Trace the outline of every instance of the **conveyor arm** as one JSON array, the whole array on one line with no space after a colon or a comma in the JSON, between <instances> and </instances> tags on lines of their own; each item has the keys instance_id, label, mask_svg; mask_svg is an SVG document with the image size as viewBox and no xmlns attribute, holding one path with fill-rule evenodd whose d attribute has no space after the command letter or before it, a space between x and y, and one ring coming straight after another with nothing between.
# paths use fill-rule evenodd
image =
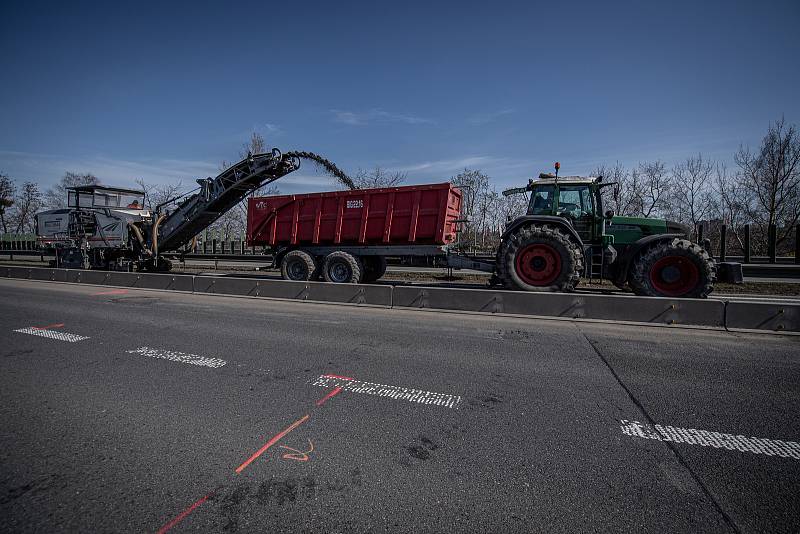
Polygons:
<instances>
[{"instance_id":1,"label":"conveyor arm","mask_svg":"<svg viewBox=\"0 0 800 534\"><path fill-rule=\"evenodd\" d=\"M245 198L247 194L288 174L299 168L299 158L293 155L283 155L276 148L270 153L257 154L251 155L222 172L214 179L209 178L197 181L200 186L199 192L188 197L157 226L158 235L157 239L159 251L174 250L185 244ZM152 246L153 236L151 231L148 236L148 242Z\"/></svg>"}]
</instances>

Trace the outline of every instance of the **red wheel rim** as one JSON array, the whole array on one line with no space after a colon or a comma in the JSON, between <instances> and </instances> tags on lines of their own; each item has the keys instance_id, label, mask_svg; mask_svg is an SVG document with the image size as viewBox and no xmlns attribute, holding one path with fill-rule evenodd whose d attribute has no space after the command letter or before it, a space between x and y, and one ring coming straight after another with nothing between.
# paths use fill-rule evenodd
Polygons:
<instances>
[{"instance_id":1,"label":"red wheel rim","mask_svg":"<svg viewBox=\"0 0 800 534\"><path fill-rule=\"evenodd\" d=\"M681 256L668 256L658 259L650 270L650 280L653 287L660 293L667 296L681 296L687 294L697 286L700 276L699 270L696 264L688 258Z\"/></svg>"},{"instance_id":2,"label":"red wheel rim","mask_svg":"<svg viewBox=\"0 0 800 534\"><path fill-rule=\"evenodd\" d=\"M549 245L540 243L528 245L519 251L516 256L515 262L516 272L520 279L527 284L534 286L546 286L550 285L554 282L561 272L561 256L554 248Z\"/></svg>"}]
</instances>

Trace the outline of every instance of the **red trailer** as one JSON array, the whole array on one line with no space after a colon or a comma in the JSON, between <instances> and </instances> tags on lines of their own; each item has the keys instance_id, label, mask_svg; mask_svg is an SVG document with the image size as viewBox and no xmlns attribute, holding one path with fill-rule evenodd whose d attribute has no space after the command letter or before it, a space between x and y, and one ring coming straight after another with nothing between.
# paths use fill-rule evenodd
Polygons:
<instances>
[{"instance_id":1,"label":"red trailer","mask_svg":"<svg viewBox=\"0 0 800 534\"><path fill-rule=\"evenodd\" d=\"M292 280L316 279L321 275L329 282L368 282L376 280L384 274L386 266L385 256L436 255L447 254L447 247L455 243L461 215L462 195L460 190L448 183L251 198L248 203L247 244L272 246L276 253L276 264L280 265L283 277Z\"/></svg>"}]
</instances>

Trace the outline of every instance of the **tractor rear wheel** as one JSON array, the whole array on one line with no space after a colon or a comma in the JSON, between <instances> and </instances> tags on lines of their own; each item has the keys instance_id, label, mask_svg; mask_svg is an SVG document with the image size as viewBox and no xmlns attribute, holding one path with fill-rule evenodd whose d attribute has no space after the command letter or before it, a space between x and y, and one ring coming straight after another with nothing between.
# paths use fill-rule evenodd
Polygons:
<instances>
[{"instance_id":1,"label":"tractor rear wheel","mask_svg":"<svg viewBox=\"0 0 800 534\"><path fill-rule=\"evenodd\" d=\"M650 296L694 298L706 298L712 291L716 276L715 262L701 246L684 239L675 239L659 243L645 250L635 261L629 277L629 285L637 295Z\"/></svg>"},{"instance_id":2,"label":"tractor rear wheel","mask_svg":"<svg viewBox=\"0 0 800 534\"><path fill-rule=\"evenodd\" d=\"M364 270L361 261L355 256L343 251L337 251L326 256L323 265L323 276L326 281L336 283L359 283L362 278Z\"/></svg>"},{"instance_id":3,"label":"tractor rear wheel","mask_svg":"<svg viewBox=\"0 0 800 534\"><path fill-rule=\"evenodd\" d=\"M285 254L281 262L281 275L285 280L302 281L314 280L317 276L317 265L313 256L302 250L293 250Z\"/></svg>"},{"instance_id":4,"label":"tractor rear wheel","mask_svg":"<svg viewBox=\"0 0 800 534\"><path fill-rule=\"evenodd\" d=\"M543 225L534 225L518 229L505 240L498 254L498 276L507 288L529 291L572 291L578 283L583 267L583 258L579 246L566 234L558 229Z\"/></svg>"},{"instance_id":5,"label":"tractor rear wheel","mask_svg":"<svg viewBox=\"0 0 800 534\"><path fill-rule=\"evenodd\" d=\"M361 260L364 267L364 273L362 278L362 282L367 283L375 282L385 274L387 266L386 258L382 256L362 256Z\"/></svg>"}]
</instances>

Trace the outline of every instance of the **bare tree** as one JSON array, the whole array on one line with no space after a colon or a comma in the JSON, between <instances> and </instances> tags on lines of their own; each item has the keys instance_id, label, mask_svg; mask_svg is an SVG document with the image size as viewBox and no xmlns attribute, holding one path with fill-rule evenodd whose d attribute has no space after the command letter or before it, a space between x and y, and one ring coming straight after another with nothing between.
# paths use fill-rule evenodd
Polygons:
<instances>
[{"instance_id":1,"label":"bare tree","mask_svg":"<svg viewBox=\"0 0 800 534\"><path fill-rule=\"evenodd\" d=\"M46 193L44 199L44 205L51 209L66 207L67 203L67 197L66 188L87 185L98 185L99 181L97 177L90 173L82 173L66 172L56 185L50 188Z\"/></svg>"},{"instance_id":2,"label":"bare tree","mask_svg":"<svg viewBox=\"0 0 800 534\"><path fill-rule=\"evenodd\" d=\"M641 198L641 191L636 182L632 179L631 172L626 169L620 162L616 162L614 166L599 165L592 174L595 176L602 176L605 183L612 183L613 185L602 189L604 204L604 208L612 210L615 214L625 216L632 216L638 214L639 199Z\"/></svg>"},{"instance_id":3,"label":"bare tree","mask_svg":"<svg viewBox=\"0 0 800 534\"><path fill-rule=\"evenodd\" d=\"M266 152L267 148L266 142L261 134L256 132L253 132L249 141L242 144L242 149L239 154L241 159L243 159L249 155L247 154L258 154Z\"/></svg>"},{"instance_id":4,"label":"bare tree","mask_svg":"<svg viewBox=\"0 0 800 534\"><path fill-rule=\"evenodd\" d=\"M691 156L672 168L671 201L665 210L681 222L690 224L693 232L699 222L706 219L711 206L711 195L712 177L715 167L713 162L703 158L702 154Z\"/></svg>"},{"instance_id":5,"label":"bare tree","mask_svg":"<svg viewBox=\"0 0 800 534\"><path fill-rule=\"evenodd\" d=\"M670 190L670 185L667 174L665 164L658 160L654 162L640 163L637 169L632 173L632 181L634 189L637 191L638 199L637 201L639 214L645 217L649 217L660 212L664 207L666 198Z\"/></svg>"},{"instance_id":6,"label":"bare tree","mask_svg":"<svg viewBox=\"0 0 800 534\"><path fill-rule=\"evenodd\" d=\"M713 194L710 204L711 213L723 224L727 225L731 230L730 235L743 251L744 247L741 235L743 227L749 220L748 196L744 186L738 178L729 174L725 165L720 163L716 165L713 183Z\"/></svg>"},{"instance_id":7,"label":"bare tree","mask_svg":"<svg viewBox=\"0 0 800 534\"><path fill-rule=\"evenodd\" d=\"M357 189L363 189L387 187L392 187L400 185L406 180L407 175L403 172L391 172L384 169L379 166L375 166L372 170L368 171L360 169L353 179Z\"/></svg>"},{"instance_id":8,"label":"bare tree","mask_svg":"<svg viewBox=\"0 0 800 534\"><path fill-rule=\"evenodd\" d=\"M756 152L751 152L750 148L741 147L735 155L734 159L740 170L745 187L751 198L750 211L751 217L762 226L774 225L778 228L777 240L779 244L789 237L800 216L800 137L794 125L787 126L784 117L769 126L768 131Z\"/></svg>"},{"instance_id":9,"label":"bare tree","mask_svg":"<svg viewBox=\"0 0 800 534\"><path fill-rule=\"evenodd\" d=\"M16 227L15 232L18 233L35 231L35 214L43 207L42 196L37 184L33 182L25 182L14 200L15 209L13 217Z\"/></svg>"},{"instance_id":10,"label":"bare tree","mask_svg":"<svg viewBox=\"0 0 800 534\"><path fill-rule=\"evenodd\" d=\"M485 224L487 203L486 197L490 195L490 178L479 170L464 169L463 171L451 179L451 183L462 191L462 216L470 221L462 237L464 244L476 244L478 236L482 233Z\"/></svg>"},{"instance_id":11,"label":"bare tree","mask_svg":"<svg viewBox=\"0 0 800 534\"><path fill-rule=\"evenodd\" d=\"M159 205L180 195L183 188L181 180L174 184L154 184L146 182L140 178L135 180L135 184L139 185L145 196L144 204L146 208L152 211Z\"/></svg>"},{"instance_id":12,"label":"bare tree","mask_svg":"<svg viewBox=\"0 0 800 534\"><path fill-rule=\"evenodd\" d=\"M12 207L14 203L14 199L16 191L16 187L14 182L8 175L0 173L0 223L2 227L3 234L8 232L6 213L8 209Z\"/></svg>"}]
</instances>

